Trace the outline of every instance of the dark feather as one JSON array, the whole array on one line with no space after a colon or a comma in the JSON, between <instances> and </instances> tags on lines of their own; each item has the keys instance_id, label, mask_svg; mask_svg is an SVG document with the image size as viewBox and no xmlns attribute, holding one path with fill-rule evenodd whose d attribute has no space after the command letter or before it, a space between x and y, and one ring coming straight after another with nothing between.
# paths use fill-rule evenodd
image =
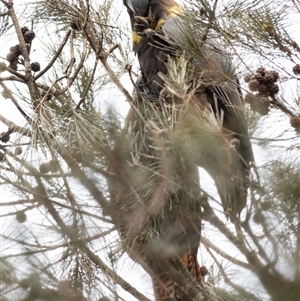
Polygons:
<instances>
[{"instance_id":1,"label":"dark feather","mask_svg":"<svg viewBox=\"0 0 300 301\"><path fill-rule=\"evenodd\" d=\"M197 172L197 164L205 168L215 181L226 215L235 221L246 204L250 163L254 160L245 118L243 101L233 65L230 56L224 52L215 40L208 38L204 43L201 38L201 30L191 30L190 26L181 16L181 8L172 0L123 0L129 14L133 31L133 49L138 57L142 76L137 83L140 92L151 96L142 99L144 100L158 101L162 100L160 96L165 83L160 74L166 75L168 71L167 65L169 58L175 59L184 54L192 65L195 73L203 82L203 86L194 94L199 96L200 107L210 108L218 120L223 113L223 134L232 146L227 148L218 160L213 160L219 154L219 150L210 158L209 163L197 162L193 163L193 170ZM187 218L170 220L164 215L164 225L159 230L159 242L152 241L146 261L156 276L153 280L155 286L156 300L170 300L192 301L189 297L181 291L174 281L170 279L153 258L151 248L156 248L156 245L169 245L175 249L185 267L197 282L202 284L199 265L197 261L197 252L200 236L201 222L199 216L194 217L192 222ZM186 195L183 195L181 202L187 200ZM204 98L206 103L202 104ZM194 49L188 46L192 45Z\"/></svg>"},{"instance_id":2,"label":"dark feather","mask_svg":"<svg viewBox=\"0 0 300 301\"><path fill-rule=\"evenodd\" d=\"M156 20L156 24L162 23L161 27L156 29L150 36L141 36L139 42L134 44L134 50L137 54L139 60L143 81L139 88L144 92L153 95L158 96L165 84L158 73L166 74L167 70L166 63L169 57L175 57L178 52L182 53L185 52L195 67L198 74L202 74L201 80L207 83L205 91L207 99L216 115L222 111L224 114L224 121L223 125L224 133L228 138L229 142L237 139L237 143L236 147L237 153L232 152L232 162L230 168L223 174L218 170L208 170L213 177L215 181L221 197L225 212L233 216L239 215L246 203L250 162L254 160L246 123L243 106L244 106L234 69L230 56L222 50L216 41L209 39L204 43L200 40L201 36L201 31L193 33L184 19L177 14L171 14L163 9L168 9L168 1L163 1L164 6L157 6L158 1L149 1L148 11L157 16ZM187 46L192 43L197 52L189 55L190 50ZM175 6L173 0L169 7ZM134 22L134 18L132 18L132 26ZM154 24L150 29L155 28Z\"/></svg>"}]
</instances>

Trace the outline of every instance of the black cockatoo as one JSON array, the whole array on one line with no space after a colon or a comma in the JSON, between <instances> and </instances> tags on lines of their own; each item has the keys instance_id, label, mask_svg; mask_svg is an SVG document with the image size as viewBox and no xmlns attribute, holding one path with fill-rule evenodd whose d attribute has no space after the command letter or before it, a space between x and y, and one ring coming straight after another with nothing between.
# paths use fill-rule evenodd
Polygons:
<instances>
[{"instance_id":1,"label":"black cockatoo","mask_svg":"<svg viewBox=\"0 0 300 301\"><path fill-rule=\"evenodd\" d=\"M226 215L233 221L239 216L246 203L250 165L254 160L243 108L244 107L241 92L231 59L212 38L203 38L201 30L191 31L191 25L186 23L183 10L174 0L122 0L129 14L132 27L133 51L137 54L141 72L141 76L137 83L139 91L151 101L164 101L162 96L166 85L165 80L168 76L168 61L177 59L184 54L195 72L201 79L201 84L195 94L197 100L198 95L202 108L209 108L216 119L222 120L222 131L224 138L228 143L228 150L225 150L226 155L222 157L227 162L219 162L222 160L205 160L202 155L200 162L195 164L206 169L214 180ZM201 283L201 274L199 265L197 261L197 247L195 241L201 236L195 235L193 242L184 244L186 248L182 248L178 254L188 271ZM169 293L169 284L164 287L157 285L156 290L156 300L192 300L183 294ZM193 50L189 49L188 45L197 39L201 42L196 45L201 45L201 55L194 54ZM188 241L191 231L186 231L185 236L181 235L180 239ZM167 276L163 275L160 279L165 279L167 283L174 284ZM213 149L209 151L214 153Z\"/></svg>"},{"instance_id":2,"label":"black cockatoo","mask_svg":"<svg viewBox=\"0 0 300 301\"><path fill-rule=\"evenodd\" d=\"M229 177L222 182L222 174L219 170L207 169L216 182L225 212L229 215L238 215L245 206L248 183L249 169L250 163L254 161L244 113L244 105L237 79L234 74L234 68L230 57L220 49L217 49L217 43L208 41L203 43L203 49L201 60L199 57L192 60L193 65L201 74L204 84L201 88L215 115L222 115L223 131L228 140L237 151L232 159L231 168L224 174ZM177 51L184 47L185 24L181 17L184 13L181 7L174 0L122 0L127 8L130 17L132 28L133 50L138 56L142 78L139 82L139 89L150 95L159 96L164 87L164 81L159 74L167 74L167 62L169 58L175 55ZM192 40L186 37L187 41Z\"/></svg>"}]
</instances>

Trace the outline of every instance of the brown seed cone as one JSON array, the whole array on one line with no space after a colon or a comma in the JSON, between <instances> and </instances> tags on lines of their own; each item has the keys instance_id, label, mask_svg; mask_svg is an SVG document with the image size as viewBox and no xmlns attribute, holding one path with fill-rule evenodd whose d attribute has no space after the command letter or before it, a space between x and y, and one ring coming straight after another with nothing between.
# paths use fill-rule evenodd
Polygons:
<instances>
[{"instance_id":1,"label":"brown seed cone","mask_svg":"<svg viewBox=\"0 0 300 301\"><path fill-rule=\"evenodd\" d=\"M255 79L251 79L253 80L250 80L248 84L250 91L254 91L252 92L258 91L260 83L259 85L259 82Z\"/></svg>"},{"instance_id":2,"label":"brown seed cone","mask_svg":"<svg viewBox=\"0 0 300 301\"><path fill-rule=\"evenodd\" d=\"M300 75L300 64L296 64L293 68L292 70L295 75Z\"/></svg>"},{"instance_id":3,"label":"brown seed cone","mask_svg":"<svg viewBox=\"0 0 300 301\"><path fill-rule=\"evenodd\" d=\"M256 112L257 112L261 115L267 115L269 111L270 103L268 97L263 96L256 94L248 93L245 97L245 102L250 104L251 109Z\"/></svg>"},{"instance_id":4,"label":"brown seed cone","mask_svg":"<svg viewBox=\"0 0 300 301\"><path fill-rule=\"evenodd\" d=\"M246 83L247 83L251 81L253 78L254 80L254 78L253 74L247 73L246 75L245 73L244 80Z\"/></svg>"},{"instance_id":5,"label":"brown seed cone","mask_svg":"<svg viewBox=\"0 0 300 301\"><path fill-rule=\"evenodd\" d=\"M208 270L205 266L201 266L200 269L200 273L202 277L206 276L208 274Z\"/></svg>"},{"instance_id":6,"label":"brown seed cone","mask_svg":"<svg viewBox=\"0 0 300 301\"><path fill-rule=\"evenodd\" d=\"M268 91L270 95L273 95L278 93L279 91L279 87L278 85L273 83L274 84L269 85L268 87Z\"/></svg>"},{"instance_id":7,"label":"brown seed cone","mask_svg":"<svg viewBox=\"0 0 300 301\"><path fill-rule=\"evenodd\" d=\"M40 69L40 64L38 62L35 62L31 63L31 70L35 72L36 72L40 71L41 67Z\"/></svg>"},{"instance_id":8,"label":"brown seed cone","mask_svg":"<svg viewBox=\"0 0 300 301\"><path fill-rule=\"evenodd\" d=\"M26 32L25 31L24 38L26 43L30 43L35 37L35 33L33 31L29 30Z\"/></svg>"},{"instance_id":9,"label":"brown seed cone","mask_svg":"<svg viewBox=\"0 0 300 301\"><path fill-rule=\"evenodd\" d=\"M10 48L10 50L6 57L7 61L9 61L11 63L18 59L18 57L22 54L21 51L19 43L18 45L16 45Z\"/></svg>"}]
</instances>

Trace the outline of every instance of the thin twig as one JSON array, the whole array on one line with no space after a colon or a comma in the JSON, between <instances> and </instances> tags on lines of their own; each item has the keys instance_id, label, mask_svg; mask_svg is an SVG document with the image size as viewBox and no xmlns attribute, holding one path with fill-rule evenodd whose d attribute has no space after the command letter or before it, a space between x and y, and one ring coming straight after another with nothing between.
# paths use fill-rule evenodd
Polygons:
<instances>
[{"instance_id":1,"label":"thin twig","mask_svg":"<svg viewBox=\"0 0 300 301\"><path fill-rule=\"evenodd\" d=\"M7 8L11 8L13 4L12 1L8 1L0 0L3 4L7 6Z\"/></svg>"},{"instance_id":2,"label":"thin twig","mask_svg":"<svg viewBox=\"0 0 300 301\"><path fill-rule=\"evenodd\" d=\"M79 110L81 105L84 101L89 91L91 86L94 82L94 77L97 67L97 59L94 64L94 67L88 83L79 102L78 103L75 108L75 110Z\"/></svg>"},{"instance_id":3,"label":"thin twig","mask_svg":"<svg viewBox=\"0 0 300 301\"><path fill-rule=\"evenodd\" d=\"M3 17L9 15L9 12L7 11L5 12L0 12L0 17Z\"/></svg>"},{"instance_id":4,"label":"thin twig","mask_svg":"<svg viewBox=\"0 0 300 301\"><path fill-rule=\"evenodd\" d=\"M278 108L283 112L293 117L297 116L281 102L278 101L275 96L272 96L270 102L273 105Z\"/></svg>"},{"instance_id":5,"label":"thin twig","mask_svg":"<svg viewBox=\"0 0 300 301\"><path fill-rule=\"evenodd\" d=\"M0 77L0 81L15 81L26 84L26 83L25 81L21 79L16 76L10 75L12 76Z\"/></svg>"},{"instance_id":6,"label":"thin twig","mask_svg":"<svg viewBox=\"0 0 300 301\"><path fill-rule=\"evenodd\" d=\"M9 120L0 114L0 122L4 123L6 125L10 128L13 129L13 132L18 133L20 133L25 136L30 136L31 134L29 130L19 126Z\"/></svg>"},{"instance_id":7,"label":"thin twig","mask_svg":"<svg viewBox=\"0 0 300 301\"><path fill-rule=\"evenodd\" d=\"M12 74L21 79L24 81L26 80L26 79L25 75L22 74L9 67L4 64L0 67L2 67L8 72L11 74Z\"/></svg>"},{"instance_id":8,"label":"thin twig","mask_svg":"<svg viewBox=\"0 0 300 301\"><path fill-rule=\"evenodd\" d=\"M65 46L67 42L69 37L72 30L70 30L72 29L68 30L64 38L59 47L56 51L54 56L53 56L51 60L45 68L34 77L34 81L35 81L49 70L52 66L58 57Z\"/></svg>"},{"instance_id":9,"label":"thin twig","mask_svg":"<svg viewBox=\"0 0 300 301\"><path fill-rule=\"evenodd\" d=\"M252 270L252 267L247 263L237 259L236 258L231 256L227 253L215 245L210 241L206 238L202 236L201 238L201 242L205 247L213 250L224 258L230 262L231 262L238 266L242 267L249 270Z\"/></svg>"},{"instance_id":10,"label":"thin twig","mask_svg":"<svg viewBox=\"0 0 300 301\"><path fill-rule=\"evenodd\" d=\"M67 87L66 87L62 89L62 93L69 89L77 77L78 74L83 67L85 61L87 56L87 41L88 40L84 39L83 48L80 61L72 76L68 78L68 80ZM72 51L71 56L72 58L69 67L70 73L68 73L70 76L71 70L75 62L75 59L74 54ZM71 50L73 47L72 45Z\"/></svg>"},{"instance_id":11,"label":"thin twig","mask_svg":"<svg viewBox=\"0 0 300 301\"><path fill-rule=\"evenodd\" d=\"M126 291L136 298L141 301L152 301L133 287L126 281L122 278L114 271L108 266L96 255L86 246L83 247L81 247L81 248L92 261L95 264L104 272L111 277L111 279L119 285Z\"/></svg>"},{"instance_id":12,"label":"thin twig","mask_svg":"<svg viewBox=\"0 0 300 301\"><path fill-rule=\"evenodd\" d=\"M0 85L1 85L3 89L9 97L14 104L18 110L30 125L32 124L32 120L25 112L20 106L17 101L14 97L12 93L6 86L2 81L0 81Z\"/></svg>"},{"instance_id":13,"label":"thin twig","mask_svg":"<svg viewBox=\"0 0 300 301\"><path fill-rule=\"evenodd\" d=\"M239 292L239 294L252 300L260 301L261 299L252 294L247 291L242 287L232 282L228 276L220 262L217 259L211 251L207 247L207 251L210 255L216 264L220 271L222 275L225 282L226 283L228 284L238 292Z\"/></svg>"}]
</instances>

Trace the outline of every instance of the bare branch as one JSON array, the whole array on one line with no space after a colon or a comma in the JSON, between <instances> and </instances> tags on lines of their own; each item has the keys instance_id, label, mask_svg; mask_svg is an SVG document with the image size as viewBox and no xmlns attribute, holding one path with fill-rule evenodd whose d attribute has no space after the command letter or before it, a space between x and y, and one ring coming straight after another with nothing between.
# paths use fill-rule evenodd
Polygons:
<instances>
[{"instance_id":1,"label":"bare branch","mask_svg":"<svg viewBox=\"0 0 300 301\"><path fill-rule=\"evenodd\" d=\"M14 97L12 93L2 81L0 81L0 85L2 86L3 90L3 91L7 96L8 99L9 97L14 104L18 110L29 124L32 124L32 120L25 112L20 106L17 101Z\"/></svg>"},{"instance_id":2,"label":"bare branch","mask_svg":"<svg viewBox=\"0 0 300 301\"><path fill-rule=\"evenodd\" d=\"M249 264L239 260L234 257L231 256L227 253L215 245L210 241L206 238L202 236L201 238L201 242L206 248L214 250L217 254L221 255L222 257L236 265L249 270L252 270L252 268Z\"/></svg>"},{"instance_id":3,"label":"bare branch","mask_svg":"<svg viewBox=\"0 0 300 301\"><path fill-rule=\"evenodd\" d=\"M46 73L53 65L55 61L56 61L58 57L61 53L65 46L68 40L71 33L71 29L69 29L66 34L59 47L56 51L54 56L53 56L51 60L45 68L34 77L34 81L35 81L40 77Z\"/></svg>"}]
</instances>

